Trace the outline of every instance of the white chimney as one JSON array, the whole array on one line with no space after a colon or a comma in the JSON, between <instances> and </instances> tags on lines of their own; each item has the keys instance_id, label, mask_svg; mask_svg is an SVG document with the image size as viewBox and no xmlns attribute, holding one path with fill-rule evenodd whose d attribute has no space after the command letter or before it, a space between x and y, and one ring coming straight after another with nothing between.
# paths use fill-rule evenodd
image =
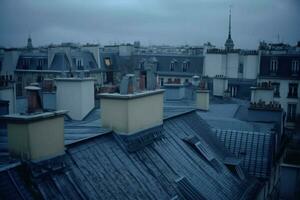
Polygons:
<instances>
[{"instance_id":1,"label":"white chimney","mask_svg":"<svg viewBox=\"0 0 300 200\"><path fill-rule=\"evenodd\" d=\"M221 75L218 75L213 78L213 95L216 96L224 97L225 93L228 89L228 80L225 76Z\"/></svg>"},{"instance_id":2,"label":"white chimney","mask_svg":"<svg viewBox=\"0 0 300 200\"><path fill-rule=\"evenodd\" d=\"M62 109L63 110L68 110L68 114L72 119L77 120L81 120L93 109L95 105L94 88L94 79L90 78L56 78L55 81L57 89L56 92L56 109L58 110Z\"/></svg>"}]
</instances>

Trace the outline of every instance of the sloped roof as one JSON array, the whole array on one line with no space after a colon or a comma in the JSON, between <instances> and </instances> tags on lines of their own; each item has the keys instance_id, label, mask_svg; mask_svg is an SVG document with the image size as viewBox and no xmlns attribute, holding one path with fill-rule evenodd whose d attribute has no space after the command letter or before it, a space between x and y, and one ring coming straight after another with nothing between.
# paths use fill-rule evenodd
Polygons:
<instances>
[{"instance_id":1,"label":"sloped roof","mask_svg":"<svg viewBox=\"0 0 300 200\"><path fill-rule=\"evenodd\" d=\"M42 162L29 164L33 184L37 192L45 199L61 198L67 199L170 199L178 197L193 198L199 197L207 199L253 199L256 193L253 183L247 179L242 180L234 176L223 164L218 158L211 162L189 145L183 139L189 136L196 136L209 147L212 152L219 157L230 154L219 145L215 137L209 134L210 130L206 123L193 111L179 116L165 119L162 131L163 137L135 152L130 153L123 148L112 133L104 134L94 138L77 143L68 146L67 151L64 156ZM0 184L17 189L22 185L22 180L18 179L18 173L12 173L11 179L16 183L8 182L4 179L0 179ZM0 195L3 191L5 187L0 187ZM8 198L12 197L16 194L11 194ZM9 170L17 170L16 167ZM19 192L23 195L23 189Z\"/></svg>"},{"instance_id":2,"label":"sloped roof","mask_svg":"<svg viewBox=\"0 0 300 200\"><path fill-rule=\"evenodd\" d=\"M224 130L216 129L215 131L217 136L227 149L231 151L237 157L242 160L241 167L250 175L260 178L266 178L270 175L274 155L273 154L275 147L274 134L266 132L265 133L246 131Z\"/></svg>"}]
</instances>

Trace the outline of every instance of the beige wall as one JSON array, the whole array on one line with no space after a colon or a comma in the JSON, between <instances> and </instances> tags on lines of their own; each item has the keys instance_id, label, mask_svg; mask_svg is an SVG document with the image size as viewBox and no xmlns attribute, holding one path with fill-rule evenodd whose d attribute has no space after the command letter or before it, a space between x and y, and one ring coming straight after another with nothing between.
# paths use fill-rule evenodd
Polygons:
<instances>
[{"instance_id":1,"label":"beige wall","mask_svg":"<svg viewBox=\"0 0 300 200\"><path fill-rule=\"evenodd\" d=\"M163 93L156 93L138 97L139 98L134 97L126 99L118 98L101 98L101 114L102 126L110 128L118 132L129 133L138 131L144 129L149 128L156 125L162 124L163 116Z\"/></svg>"},{"instance_id":2,"label":"beige wall","mask_svg":"<svg viewBox=\"0 0 300 200\"><path fill-rule=\"evenodd\" d=\"M10 154L14 156L19 157L25 160L32 160L43 159L54 156L59 155L64 153L64 119L63 115L58 117L45 119L37 121L31 121L24 123L20 123L8 122L8 142Z\"/></svg>"},{"instance_id":3,"label":"beige wall","mask_svg":"<svg viewBox=\"0 0 300 200\"><path fill-rule=\"evenodd\" d=\"M209 90L204 90L200 91L197 91L196 94L196 104L197 108L201 110L205 110L208 111L209 109Z\"/></svg>"}]
</instances>

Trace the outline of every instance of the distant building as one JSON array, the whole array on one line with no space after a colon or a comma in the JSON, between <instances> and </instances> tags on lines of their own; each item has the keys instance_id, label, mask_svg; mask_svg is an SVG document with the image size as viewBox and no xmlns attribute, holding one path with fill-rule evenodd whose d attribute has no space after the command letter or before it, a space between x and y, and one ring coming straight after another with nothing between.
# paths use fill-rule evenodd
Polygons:
<instances>
[{"instance_id":1,"label":"distant building","mask_svg":"<svg viewBox=\"0 0 300 200\"><path fill-rule=\"evenodd\" d=\"M260 43L260 59L259 74L257 79L257 83L268 82L272 85L273 89L274 101L279 102L286 113L286 118L287 126L292 128L296 126L297 118L299 121L300 109L300 99L299 95L300 91L300 50L300 46L299 42L298 45L293 47L285 44L272 44Z\"/></svg>"},{"instance_id":2,"label":"distant building","mask_svg":"<svg viewBox=\"0 0 300 200\"><path fill-rule=\"evenodd\" d=\"M4 49L2 55L0 52L0 63L1 77L10 79L16 81L16 90L17 96L24 96L24 87L33 82L39 83L45 90L50 91L54 88L54 83L53 79L58 77L77 76L89 77L90 76L95 78L98 84L102 84L102 72L100 71L99 46L97 45L89 45L81 46L70 43L63 43L62 45L39 48L33 48L32 40L29 36L27 43L27 47L18 49Z\"/></svg>"}]
</instances>

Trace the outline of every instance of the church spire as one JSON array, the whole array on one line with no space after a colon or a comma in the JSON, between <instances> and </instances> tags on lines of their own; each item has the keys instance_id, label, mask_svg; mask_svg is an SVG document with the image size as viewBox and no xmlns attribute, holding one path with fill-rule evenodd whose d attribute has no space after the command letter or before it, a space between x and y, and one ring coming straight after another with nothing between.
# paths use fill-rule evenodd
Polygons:
<instances>
[{"instance_id":1,"label":"church spire","mask_svg":"<svg viewBox=\"0 0 300 200\"><path fill-rule=\"evenodd\" d=\"M33 48L32 41L30 33L27 41L27 49L32 49Z\"/></svg>"},{"instance_id":2,"label":"church spire","mask_svg":"<svg viewBox=\"0 0 300 200\"><path fill-rule=\"evenodd\" d=\"M231 8L230 6L229 15L229 29L228 38L231 38Z\"/></svg>"},{"instance_id":3,"label":"church spire","mask_svg":"<svg viewBox=\"0 0 300 200\"><path fill-rule=\"evenodd\" d=\"M233 50L234 46L234 43L231 37L231 7L230 5L229 16L229 26L228 37L225 43L225 49L228 50Z\"/></svg>"}]
</instances>

